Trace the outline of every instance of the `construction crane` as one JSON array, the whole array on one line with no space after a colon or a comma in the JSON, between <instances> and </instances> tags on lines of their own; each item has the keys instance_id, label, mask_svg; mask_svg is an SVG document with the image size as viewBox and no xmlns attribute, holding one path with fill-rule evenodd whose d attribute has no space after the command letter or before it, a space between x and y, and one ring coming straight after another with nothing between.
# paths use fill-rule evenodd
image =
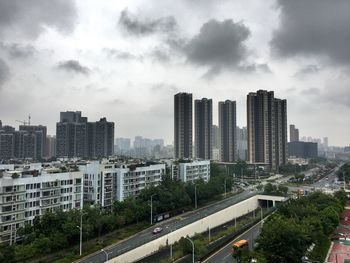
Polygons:
<instances>
[{"instance_id":1,"label":"construction crane","mask_svg":"<svg viewBox=\"0 0 350 263\"><path fill-rule=\"evenodd\" d=\"M23 124L24 126L29 125L30 125L31 121L31 117L29 114L28 119L28 121L22 120L24 121L16 120L15 121Z\"/></svg>"}]
</instances>

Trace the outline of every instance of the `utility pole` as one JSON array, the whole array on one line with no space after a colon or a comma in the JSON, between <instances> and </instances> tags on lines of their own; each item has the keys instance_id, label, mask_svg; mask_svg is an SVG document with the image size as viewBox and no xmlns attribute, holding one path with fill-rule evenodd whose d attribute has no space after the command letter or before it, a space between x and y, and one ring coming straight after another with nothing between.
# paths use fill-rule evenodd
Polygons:
<instances>
[{"instance_id":1,"label":"utility pole","mask_svg":"<svg viewBox=\"0 0 350 263\"><path fill-rule=\"evenodd\" d=\"M195 184L195 209L197 209L197 188Z\"/></svg>"},{"instance_id":2,"label":"utility pole","mask_svg":"<svg viewBox=\"0 0 350 263\"><path fill-rule=\"evenodd\" d=\"M226 177L224 180L224 197L226 197Z\"/></svg>"},{"instance_id":3,"label":"utility pole","mask_svg":"<svg viewBox=\"0 0 350 263\"><path fill-rule=\"evenodd\" d=\"M83 228L82 223L83 213L81 210L80 219L80 257L82 254L82 232Z\"/></svg>"},{"instance_id":4,"label":"utility pole","mask_svg":"<svg viewBox=\"0 0 350 263\"><path fill-rule=\"evenodd\" d=\"M153 196L157 194L152 194L151 197L151 205L150 203L151 211L151 226L153 223Z\"/></svg>"},{"instance_id":5,"label":"utility pole","mask_svg":"<svg viewBox=\"0 0 350 263\"><path fill-rule=\"evenodd\" d=\"M192 240L187 236L185 238L189 240L191 242L192 246L192 262L194 263L195 261L195 257L194 244Z\"/></svg>"},{"instance_id":6,"label":"utility pole","mask_svg":"<svg viewBox=\"0 0 350 263\"><path fill-rule=\"evenodd\" d=\"M208 228L208 232L209 244L211 242L211 238L210 225Z\"/></svg>"}]
</instances>

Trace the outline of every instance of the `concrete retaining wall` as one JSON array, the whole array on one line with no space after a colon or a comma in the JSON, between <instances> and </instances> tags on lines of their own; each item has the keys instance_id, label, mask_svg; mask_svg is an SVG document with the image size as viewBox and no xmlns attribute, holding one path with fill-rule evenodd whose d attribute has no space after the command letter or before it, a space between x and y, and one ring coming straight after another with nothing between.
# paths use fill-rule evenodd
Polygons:
<instances>
[{"instance_id":1,"label":"concrete retaining wall","mask_svg":"<svg viewBox=\"0 0 350 263\"><path fill-rule=\"evenodd\" d=\"M209 227L212 228L219 226L234 219L235 217L239 217L244 215L258 208L258 200L261 199L266 200L281 201L285 198L279 197L265 196L261 195L257 195L234 205L224 209L214 214L208 216L200 220L183 227L172 232L159 238L134 249L123 254L108 261L110 263L127 263L136 261L141 259L149 255L158 250L162 246L166 246L167 243L172 244L179 240L181 237L188 236L193 236L197 233L201 233L207 231Z\"/></svg>"}]
</instances>

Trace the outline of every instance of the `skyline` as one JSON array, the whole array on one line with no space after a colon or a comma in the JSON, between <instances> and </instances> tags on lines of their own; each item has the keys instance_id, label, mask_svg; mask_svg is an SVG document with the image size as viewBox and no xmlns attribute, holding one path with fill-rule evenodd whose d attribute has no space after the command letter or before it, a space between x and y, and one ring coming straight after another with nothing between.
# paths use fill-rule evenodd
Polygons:
<instances>
[{"instance_id":1,"label":"skyline","mask_svg":"<svg viewBox=\"0 0 350 263\"><path fill-rule=\"evenodd\" d=\"M24 120L31 113L32 123L48 126L48 134L54 134L60 111L80 110L94 122L102 116L116 123L115 137L134 137L138 135L154 138L164 138L167 144L173 142L173 95L179 92L191 92L194 99L209 98L214 102L213 125L218 123L217 102L229 99L237 102L237 126L246 126L246 94L260 89L274 90L276 96L288 99L288 124L295 124L300 130L300 136L329 137L330 145L343 146L350 144L350 125L345 121L350 113L349 64L350 18L345 10L350 10L350 2L344 1L293 1L280 0L263 2L255 0L231 2L227 0L220 0L219 6L212 0L200 1L181 0L170 4L170 1L118 1L118 5L110 1L52 1L51 6L42 5L40 1L0 1L0 119L6 124L18 127L15 120ZM312 39L307 36L308 29L314 35Z\"/></svg>"}]
</instances>

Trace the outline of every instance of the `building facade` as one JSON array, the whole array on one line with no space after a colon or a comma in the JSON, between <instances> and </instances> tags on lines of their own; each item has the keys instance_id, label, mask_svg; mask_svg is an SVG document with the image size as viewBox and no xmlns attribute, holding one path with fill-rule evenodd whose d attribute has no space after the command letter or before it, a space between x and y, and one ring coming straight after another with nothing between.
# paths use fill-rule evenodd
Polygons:
<instances>
[{"instance_id":1,"label":"building facade","mask_svg":"<svg viewBox=\"0 0 350 263\"><path fill-rule=\"evenodd\" d=\"M205 159L212 159L212 114L212 99L203 98L202 100L195 100L195 154L196 158Z\"/></svg>"},{"instance_id":2,"label":"building facade","mask_svg":"<svg viewBox=\"0 0 350 263\"><path fill-rule=\"evenodd\" d=\"M175 164L173 164L171 170L172 174L172 178L176 180L180 180L183 182L194 182L197 180L202 180L206 182L210 181L210 160L192 160L194 161L182 162Z\"/></svg>"},{"instance_id":3,"label":"building facade","mask_svg":"<svg viewBox=\"0 0 350 263\"><path fill-rule=\"evenodd\" d=\"M94 161L85 165L81 165L79 169L84 175L84 201L92 203L111 210L114 201L122 201L129 197L136 197L140 192L142 190L150 186L156 186L161 182L163 174L165 176L165 164L123 164L106 162L106 160L99 161Z\"/></svg>"},{"instance_id":4,"label":"building facade","mask_svg":"<svg viewBox=\"0 0 350 263\"><path fill-rule=\"evenodd\" d=\"M192 133L192 94L188 93L179 93L174 96L174 154L175 158L179 159L186 158L192 158L192 149L193 144L192 139L193 138Z\"/></svg>"},{"instance_id":5,"label":"building facade","mask_svg":"<svg viewBox=\"0 0 350 263\"><path fill-rule=\"evenodd\" d=\"M32 224L35 217L40 216L49 211L53 212L60 210L67 211L71 209L79 209L83 206L82 199L82 173L78 172L56 173L46 173L45 171L31 170L10 170L1 173L0 184L0 244L5 242L14 243L18 238L16 233L19 228L24 227L25 224Z\"/></svg>"},{"instance_id":6,"label":"building facade","mask_svg":"<svg viewBox=\"0 0 350 263\"><path fill-rule=\"evenodd\" d=\"M289 142L288 145L288 152L290 157L295 157L307 159L310 158L314 158L318 157L318 145L317 143L309 142L298 141L296 142Z\"/></svg>"},{"instance_id":7,"label":"building facade","mask_svg":"<svg viewBox=\"0 0 350 263\"><path fill-rule=\"evenodd\" d=\"M236 108L236 102L234 101L227 100L224 102L218 102L219 118L220 144L220 162L235 162L237 159L237 131Z\"/></svg>"},{"instance_id":8,"label":"building facade","mask_svg":"<svg viewBox=\"0 0 350 263\"><path fill-rule=\"evenodd\" d=\"M292 124L288 127L290 127L290 142L298 142L299 140L299 129L296 128L294 124Z\"/></svg>"},{"instance_id":9,"label":"building facade","mask_svg":"<svg viewBox=\"0 0 350 263\"><path fill-rule=\"evenodd\" d=\"M60 158L71 158L76 157L93 159L111 156L114 152L114 122L108 122L105 117L96 122L88 122L87 118L81 116L81 112L71 112L61 112L60 117L60 121L56 125L56 155Z\"/></svg>"},{"instance_id":10,"label":"building facade","mask_svg":"<svg viewBox=\"0 0 350 263\"><path fill-rule=\"evenodd\" d=\"M274 98L274 92L270 91L260 90L255 93L249 93L247 96L247 121L248 143L248 158L250 163L262 164L269 165L270 169L275 170L277 169L279 165L285 164L287 160L287 101Z\"/></svg>"}]
</instances>

